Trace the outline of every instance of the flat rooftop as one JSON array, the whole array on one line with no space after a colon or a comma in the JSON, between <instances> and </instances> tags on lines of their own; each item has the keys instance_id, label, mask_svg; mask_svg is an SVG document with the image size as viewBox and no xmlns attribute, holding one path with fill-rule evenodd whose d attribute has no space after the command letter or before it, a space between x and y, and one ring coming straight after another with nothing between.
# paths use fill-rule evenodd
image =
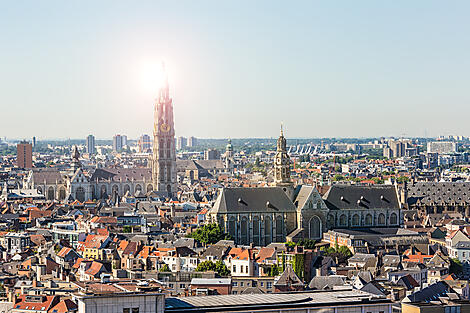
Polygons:
<instances>
[{"instance_id":1,"label":"flat rooftop","mask_svg":"<svg viewBox=\"0 0 470 313\"><path fill-rule=\"evenodd\" d=\"M201 296L171 298L167 298L165 304L166 307L165 312L217 312L221 310L228 311L235 311L255 309L291 308L331 306L339 306L355 304L377 304L379 303L390 304L391 300L358 290L334 290L330 291L318 291L308 292L284 293L225 295Z\"/></svg>"}]
</instances>

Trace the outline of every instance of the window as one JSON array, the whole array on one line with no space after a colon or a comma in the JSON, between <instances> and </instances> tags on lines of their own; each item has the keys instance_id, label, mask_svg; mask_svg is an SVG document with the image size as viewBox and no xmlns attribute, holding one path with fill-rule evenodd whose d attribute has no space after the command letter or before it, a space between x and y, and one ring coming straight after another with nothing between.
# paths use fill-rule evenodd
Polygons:
<instances>
[{"instance_id":1,"label":"window","mask_svg":"<svg viewBox=\"0 0 470 313\"><path fill-rule=\"evenodd\" d=\"M130 313L130 308L123 308L123 313Z\"/></svg>"},{"instance_id":2,"label":"window","mask_svg":"<svg viewBox=\"0 0 470 313\"><path fill-rule=\"evenodd\" d=\"M181 288L185 288L185 284L183 283L181 283L179 287Z\"/></svg>"},{"instance_id":3,"label":"window","mask_svg":"<svg viewBox=\"0 0 470 313\"><path fill-rule=\"evenodd\" d=\"M169 285L170 288L173 288L174 286L173 282L172 284L171 282ZM127 313L125 312L124 312L122 313Z\"/></svg>"},{"instance_id":4,"label":"window","mask_svg":"<svg viewBox=\"0 0 470 313\"><path fill-rule=\"evenodd\" d=\"M236 265L233 265L233 272L236 272Z\"/></svg>"},{"instance_id":5,"label":"window","mask_svg":"<svg viewBox=\"0 0 470 313\"><path fill-rule=\"evenodd\" d=\"M237 287L238 286L238 282L232 282L232 286Z\"/></svg>"},{"instance_id":6,"label":"window","mask_svg":"<svg viewBox=\"0 0 470 313\"><path fill-rule=\"evenodd\" d=\"M249 273L249 269L247 265L246 268L246 273Z\"/></svg>"},{"instance_id":7,"label":"window","mask_svg":"<svg viewBox=\"0 0 470 313\"><path fill-rule=\"evenodd\" d=\"M267 286L267 289L271 289L272 287L272 282L267 282L266 286L267 284L266 288Z\"/></svg>"},{"instance_id":8,"label":"window","mask_svg":"<svg viewBox=\"0 0 470 313\"><path fill-rule=\"evenodd\" d=\"M244 282L241 282L240 285L242 287L244 287Z\"/></svg>"},{"instance_id":9,"label":"window","mask_svg":"<svg viewBox=\"0 0 470 313\"><path fill-rule=\"evenodd\" d=\"M264 287L264 282L260 282L260 286L263 287Z\"/></svg>"}]
</instances>

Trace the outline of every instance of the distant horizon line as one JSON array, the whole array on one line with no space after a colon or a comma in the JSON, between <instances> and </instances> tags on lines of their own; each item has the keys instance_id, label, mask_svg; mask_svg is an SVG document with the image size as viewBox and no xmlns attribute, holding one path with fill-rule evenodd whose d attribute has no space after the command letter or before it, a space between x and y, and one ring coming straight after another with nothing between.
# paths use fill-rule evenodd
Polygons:
<instances>
[{"instance_id":1,"label":"distant horizon line","mask_svg":"<svg viewBox=\"0 0 470 313\"><path fill-rule=\"evenodd\" d=\"M369 139L438 139L441 137L452 139L454 138L449 138L453 135L446 136L442 135L437 137L409 136L389 136L367 137L289 137L285 136L286 139L291 140L307 140L312 139L316 140L323 139L358 139L362 140ZM175 140L180 137L189 138L193 137L197 139L204 140L241 140L254 139L259 140L266 139L271 140L279 138L277 137L224 137L214 138L206 137L184 136L175 136ZM86 141L87 137L82 138L36 138L36 141ZM18 138L0 137L0 142L5 141L30 141L34 136L27 138L22 137ZM113 140L113 137L101 138L95 136L95 140ZM135 138L129 138L128 136L128 140L134 141L139 139L139 137ZM470 138L466 136L456 135L455 136L466 138ZM120 136L126 136L125 134ZM152 137L151 135L148 136Z\"/></svg>"}]
</instances>

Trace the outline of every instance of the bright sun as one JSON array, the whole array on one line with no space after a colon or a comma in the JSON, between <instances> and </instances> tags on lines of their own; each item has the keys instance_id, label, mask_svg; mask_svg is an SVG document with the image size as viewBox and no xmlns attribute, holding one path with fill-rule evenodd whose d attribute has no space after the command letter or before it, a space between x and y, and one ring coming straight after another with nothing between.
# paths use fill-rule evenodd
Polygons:
<instances>
[{"instance_id":1,"label":"bright sun","mask_svg":"<svg viewBox=\"0 0 470 313\"><path fill-rule=\"evenodd\" d=\"M139 75L140 79L140 85L145 93L151 94L156 96L160 87L164 85L167 74L165 69L163 67L163 62L157 62L155 61L151 62L147 61L145 62L141 62L140 67L140 71Z\"/></svg>"}]
</instances>

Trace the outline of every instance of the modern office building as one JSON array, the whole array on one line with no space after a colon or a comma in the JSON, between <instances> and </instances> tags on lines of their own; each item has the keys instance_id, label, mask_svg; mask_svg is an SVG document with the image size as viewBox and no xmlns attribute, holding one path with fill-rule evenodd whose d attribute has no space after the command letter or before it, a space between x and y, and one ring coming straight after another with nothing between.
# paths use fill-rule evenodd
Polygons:
<instances>
[{"instance_id":1,"label":"modern office building","mask_svg":"<svg viewBox=\"0 0 470 313\"><path fill-rule=\"evenodd\" d=\"M114 152L118 152L122 151L123 147L123 139L121 135L118 134L113 137L113 150Z\"/></svg>"},{"instance_id":2,"label":"modern office building","mask_svg":"<svg viewBox=\"0 0 470 313\"><path fill-rule=\"evenodd\" d=\"M191 136L191 137L188 138L187 146L190 147L196 147L197 145L197 138Z\"/></svg>"},{"instance_id":3,"label":"modern office building","mask_svg":"<svg viewBox=\"0 0 470 313\"><path fill-rule=\"evenodd\" d=\"M455 142L449 141L436 141L434 142L428 142L427 145L427 153L450 154L452 154L457 152L457 145Z\"/></svg>"},{"instance_id":4,"label":"modern office building","mask_svg":"<svg viewBox=\"0 0 470 313\"><path fill-rule=\"evenodd\" d=\"M182 150L186 148L187 144L187 138L181 136L177 138L176 147L177 150Z\"/></svg>"},{"instance_id":5,"label":"modern office building","mask_svg":"<svg viewBox=\"0 0 470 313\"><path fill-rule=\"evenodd\" d=\"M32 168L32 144L29 143L24 141L17 144L17 167L20 168Z\"/></svg>"},{"instance_id":6,"label":"modern office building","mask_svg":"<svg viewBox=\"0 0 470 313\"><path fill-rule=\"evenodd\" d=\"M204 160L219 160L221 158L221 154L218 150L214 149L209 149L205 151L204 152Z\"/></svg>"},{"instance_id":7,"label":"modern office building","mask_svg":"<svg viewBox=\"0 0 470 313\"><path fill-rule=\"evenodd\" d=\"M89 135L87 138L87 143L86 147L87 149L87 153L91 155L96 153L95 144L95 137L93 135Z\"/></svg>"},{"instance_id":8,"label":"modern office building","mask_svg":"<svg viewBox=\"0 0 470 313\"><path fill-rule=\"evenodd\" d=\"M141 153L151 152L151 140L149 135L145 134L144 134L139 137L138 146L140 154Z\"/></svg>"},{"instance_id":9,"label":"modern office building","mask_svg":"<svg viewBox=\"0 0 470 313\"><path fill-rule=\"evenodd\" d=\"M113 293L91 294L81 295L83 294L74 295L74 299L78 306L78 313L100 313L104 312L111 313L165 313L165 297L163 293L145 292L115 292Z\"/></svg>"}]
</instances>

